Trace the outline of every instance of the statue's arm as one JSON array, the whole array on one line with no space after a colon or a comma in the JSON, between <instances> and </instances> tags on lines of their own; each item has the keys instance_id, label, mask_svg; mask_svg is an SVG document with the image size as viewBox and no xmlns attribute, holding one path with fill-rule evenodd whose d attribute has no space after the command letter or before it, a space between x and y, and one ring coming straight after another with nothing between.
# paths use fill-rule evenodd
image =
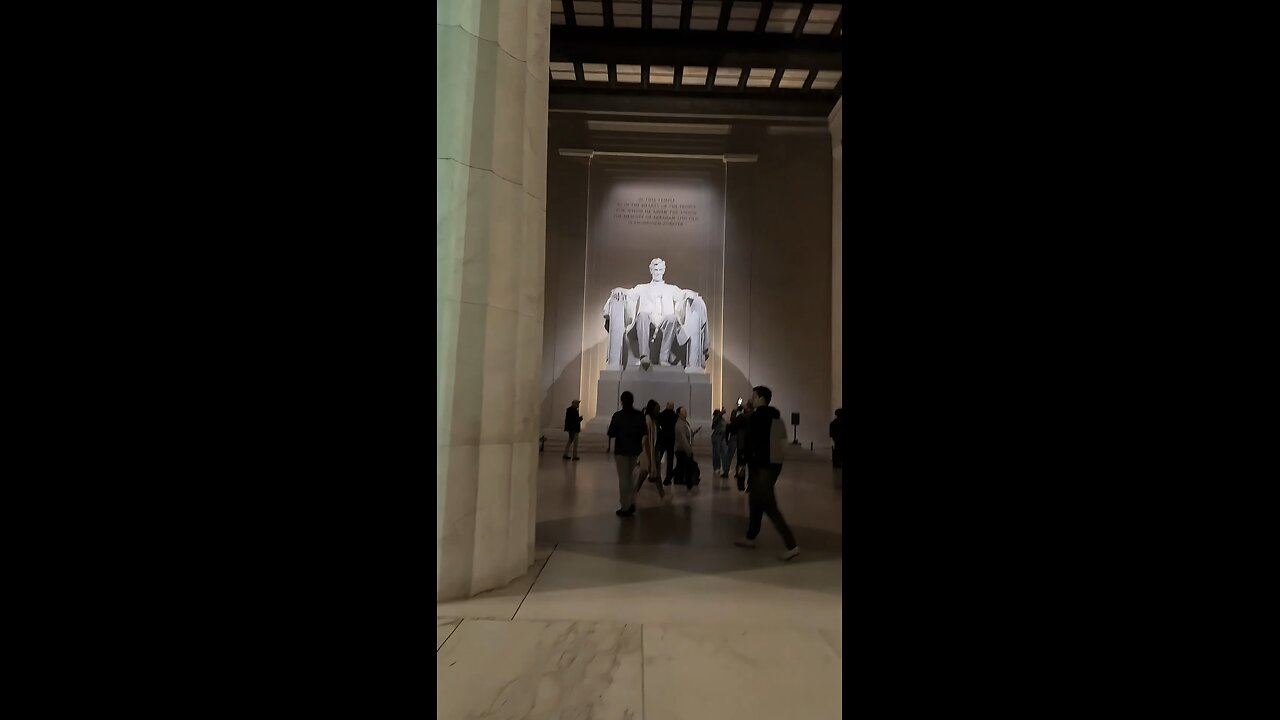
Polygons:
<instances>
[{"instance_id":1,"label":"statue's arm","mask_svg":"<svg viewBox=\"0 0 1280 720\"><path fill-rule=\"evenodd\" d=\"M625 325L625 312L626 290L622 288L615 288L610 291L610 295L603 307L604 326L607 333L611 330L611 324L610 319L613 313L617 310L622 310L624 317L624 327Z\"/></svg>"},{"instance_id":2,"label":"statue's arm","mask_svg":"<svg viewBox=\"0 0 1280 720\"><path fill-rule=\"evenodd\" d=\"M609 298L607 299L603 309L603 314L606 318L610 313L612 306L615 302L625 302L627 295L627 291L623 288L614 288L610 293Z\"/></svg>"},{"instance_id":3,"label":"statue's arm","mask_svg":"<svg viewBox=\"0 0 1280 720\"><path fill-rule=\"evenodd\" d=\"M626 331L630 332L635 323L638 311L639 295L638 289L634 288L628 291L624 291L625 299L625 308L624 321L626 324Z\"/></svg>"},{"instance_id":4,"label":"statue's arm","mask_svg":"<svg viewBox=\"0 0 1280 720\"><path fill-rule=\"evenodd\" d=\"M698 311L704 322L707 320L707 310L705 301L698 293L690 291L691 293L690 300L693 308Z\"/></svg>"},{"instance_id":5,"label":"statue's arm","mask_svg":"<svg viewBox=\"0 0 1280 720\"><path fill-rule=\"evenodd\" d=\"M694 329L701 333L701 341L703 350L704 358L710 357L710 338L708 330L709 318L705 302L701 296L695 293L693 301L693 307L699 318L699 327Z\"/></svg>"}]
</instances>

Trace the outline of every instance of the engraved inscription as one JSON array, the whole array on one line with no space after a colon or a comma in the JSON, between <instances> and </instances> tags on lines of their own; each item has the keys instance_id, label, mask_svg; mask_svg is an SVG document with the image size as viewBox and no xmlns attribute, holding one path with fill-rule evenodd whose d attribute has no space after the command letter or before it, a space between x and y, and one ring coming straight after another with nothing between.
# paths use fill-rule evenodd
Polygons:
<instances>
[{"instance_id":1,"label":"engraved inscription","mask_svg":"<svg viewBox=\"0 0 1280 720\"><path fill-rule=\"evenodd\" d=\"M693 203L681 201L674 197L663 197L645 196L632 201L617 201L613 211L613 218L629 225L645 225L669 227L682 227L688 224L697 223L699 219L698 207Z\"/></svg>"}]
</instances>

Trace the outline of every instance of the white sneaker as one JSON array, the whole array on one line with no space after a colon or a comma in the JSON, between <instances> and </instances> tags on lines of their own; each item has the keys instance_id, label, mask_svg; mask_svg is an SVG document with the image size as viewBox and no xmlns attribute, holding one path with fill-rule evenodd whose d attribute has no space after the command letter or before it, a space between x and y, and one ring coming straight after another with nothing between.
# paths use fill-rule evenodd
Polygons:
<instances>
[{"instance_id":1,"label":"white sneaker","mask_svg":"<svg viewBox=\"0 0 1280 720\"><path fill-rule=\"evenodd\" d=\"M783 561L789 561L793 559L800 554L800 550L798 546L785 552L779 556L779 559Z\"/></svg>"},{"instance_id":2,"label":"white sneaker","mask_svg":"<svg viewBox=\"0 0 1280 720\"><path fill-rule=\"evenodd\" d=\"M745 548L752 549L756 548L756 542L751 540L742 539L734 542L734 546Z\"/></svg>"}]
</instances>

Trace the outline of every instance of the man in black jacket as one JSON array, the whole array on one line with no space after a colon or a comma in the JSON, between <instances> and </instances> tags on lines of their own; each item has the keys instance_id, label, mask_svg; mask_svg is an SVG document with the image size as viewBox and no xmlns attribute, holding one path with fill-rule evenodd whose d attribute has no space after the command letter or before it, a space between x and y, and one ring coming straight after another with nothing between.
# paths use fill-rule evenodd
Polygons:
<instances>
[{"instance_id":1,"label":"man in black jacket","mask_svg":"<svg viewBox=\"0 0 1280 720\"><path fill-rule=\"evenodd\" d=\"M647 431L643 414L634 408L634 396L629 390L621 394L620 400L623 408L613 414L608 431L608 436L614 439L615 462L619 481L620 509L614 513L621 517L629 517L635 513L634 498L635 488L632 479L632 475L642 448L643 439Z\"/></svg>"},{"instance_id":2,"label":"man in black jacket","mask_svg":"<svg viewBox=\"0 0 1280 720\"><path fill-rule=\"evenodd\" d=\"M575 399L566 411L564 428L569 437L564 450L563 459L570 460L569 451L571 445L573 449L573 453L572 460L580 460L578 453L578 439L581 429L581 422L582 418L578 410L580 401Z\"/></svg>"},{"instance_id":3,"label":"man in black jacket","mask_svg":"<svg viewBox=\"0 0 1280 720\"><path fill-rule=\"evenodd\" d=\"M774 423L781 422L780 413L770 405L772 394L770 389L764 386L753 388L752 404L755 408L748 422L746 452L749 471L749 500L750 516L746 539L734 542L739 547L756 548L755 540L760 531L763 516L767 514L784 540L786 552L779 556L783 561L789 561L796 557L800 551L793 535L777 505L774 487L782 466L781 448L785 445L785 428L781 429L781 442L770 442L775 432Z\"/></svg>"},{"instance_id":4,"label":"man in black jacket","mask_svg":"<svg viewBox=\"0 0 1280 720\"><path fill-rule=\"evenodd\" d=\"M666 456L666 468L664 484L668 486L672 484L675 447L675 427L678 417L674 409L674 403L669 401L666 404L666 409L659 414L657 422L658 428L658 445L657 450L660 462L662 454Z\"/></svg>"}]
</instances>

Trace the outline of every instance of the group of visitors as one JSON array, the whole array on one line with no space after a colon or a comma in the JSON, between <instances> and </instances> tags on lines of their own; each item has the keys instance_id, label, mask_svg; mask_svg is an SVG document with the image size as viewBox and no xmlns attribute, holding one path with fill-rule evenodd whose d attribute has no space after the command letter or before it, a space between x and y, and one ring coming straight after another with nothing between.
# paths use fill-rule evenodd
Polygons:
<instances>
[{"instance_id":1,"label":"group of visitors","mask_svg":"<svg viewBox=\"0 0 1280 720\"><path fill-rule=\"evenodd\" d=\"M646 482L654 484L661 499L666 499L666 487L674 483L685 486L687 492L697 492L698 478L693 453L693 437L696 433L689 424L687 410L683 407L675 408L674 403L668 402L664 411L656 400L650 399L642 412L634 409L634 395L628 391L621 395L622 409L613 415L607 434L612 439L618 473L621 507L615 514L625 517L635 514L634 497ZM639 471L638 482L633 476L637 467ZM666 475L661 474L665 456Z\"/></svg>"},{"instance_id":2,"label":"group of visitors","mask_svg":"<svg viewBox=\"0 0 1280 720\"><path fill-rule=\"evenodd\" d=\"M779 412L771 406L772 391L764 386L753 388L752 397L744 408L741 401L728 422L724 421L723 408L715 411L712 431L713 467L723 479L728 477L731 456L737 452L737 472L739 491L749 492L749 516L746 537L734 543L739 547L755 548L763 517L767 515L783 538L786 550L779 558L790 561L800 553L797 543L778 507L774 488L781 470L786 434ZM673 476L691 492L696 491L696 479L690 475L693 470L692 441L695 432L690 429L685 408L674 410L671 402L661 413L656 400L650 400L643 411L634 409L634 394L628 391L621 394L622 409L613 414L607 434L613 440L621 507L614 513L623 518L635 515L635 496L646 481L652 482L663 500L667 497L664 487L672 484ZM660 457L667 454L667 477L659 483ZM671 466L673 450L676 464L674 474ZM637 466L640 470L638 483L634 477Z\"/></svg>"}]
</instances>

